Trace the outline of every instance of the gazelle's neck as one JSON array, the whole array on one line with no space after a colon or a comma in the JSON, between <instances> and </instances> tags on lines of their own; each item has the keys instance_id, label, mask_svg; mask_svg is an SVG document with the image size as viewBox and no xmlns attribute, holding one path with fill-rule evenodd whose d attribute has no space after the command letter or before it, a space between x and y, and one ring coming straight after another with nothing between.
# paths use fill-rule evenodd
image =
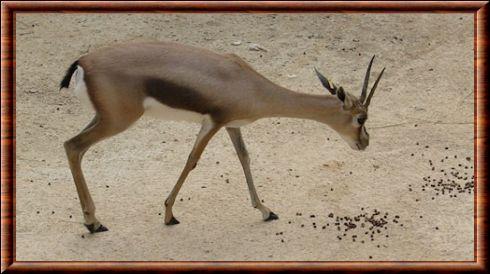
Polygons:
<instances>
[{"instance_id":1,"label":"gazelle's neck","mask_svg":"<svg viewBox=\"0 0 490 274\"><path fill-rule=\"evenodd\" d=\"M273 93L274 95L270 97L270 106L265 111L267 117L284 117L305 119L309 119L329 124L329 120L334 119L336 115L341 109L341 102L336 97L328 95L315 95L295 92L282 87L278 87Z\"/></svg>"}]
</instances>

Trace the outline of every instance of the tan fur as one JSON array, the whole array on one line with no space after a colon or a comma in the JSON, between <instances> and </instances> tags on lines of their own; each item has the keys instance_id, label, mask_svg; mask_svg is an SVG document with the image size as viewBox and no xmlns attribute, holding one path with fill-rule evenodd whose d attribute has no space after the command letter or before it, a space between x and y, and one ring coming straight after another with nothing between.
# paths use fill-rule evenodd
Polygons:
<instances>
[{"instance_id":1,"label":"tan fur","mask_svg":"<svg viewBox=\"0 0 490 274\"><path fill-rule=\"evenodd\" d=\"M178 181L165 203L166 207L165 224L177 224L172 212L172 206L180 189L188 174L194 167L208 142L220 128L226 127L243 166L250 192L253 206L258 208L266 220L277 218L268 208L261 204L253 185L248 156L238 127L265 117L288 117L309 119L327 124L345 138L353 148L364 149L368 143L368 137L363 126L356 126L353 120L360 114L367 115L367 110L357 98L347 93L344 103L337 96L325 95L311 95L294 92L275 84L261 75L239 57L233 54L220 55L207 50L168 42L123 44L101 49L80 58L79 63L84 72L84 79L90 99L96 112L96 117L80 134L64 143L84 214L86 223L96 228L101 224L95 217L95 207L91 198L81 170L81 160L84 153L94 143L123 131L142 116L145 111L145 99L150 98L169 106L166 110L179 109L200 114L206 117L193 149ZM159 87L167 87L170 89L160 91Z\"/></svg>"}]
</instances>

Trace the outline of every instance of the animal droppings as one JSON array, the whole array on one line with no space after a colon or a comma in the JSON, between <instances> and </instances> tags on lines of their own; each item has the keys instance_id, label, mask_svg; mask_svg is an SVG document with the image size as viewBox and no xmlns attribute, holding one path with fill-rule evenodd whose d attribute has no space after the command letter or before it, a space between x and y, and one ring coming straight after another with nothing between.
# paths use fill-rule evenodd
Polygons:
<instances>
[{"instance_id":1,"label":"animal droppings","mask_svg":"<svg viewBox=\"0 0 490 274\"><path fill-rule=\"evenodd\" d=\"M312 222L312 229L316 229L318 225L321 226L322 231L330 232L326 229L330 225L328 219L336 219L333 225L338 232L337 239L340 241L348 237L352 238L352 242L359 242L363 245L368 240L374 241L378 239L377 235L381 235L384 229L385 238L390 236L386 233L389 233L388 227L395 227L403 226L400 215L387 212L383 214L379 210L375 209L369 212L364 211L363 207L361 212L352 216L337 216L333 213L330 213L323 218L329 218L324 220L320 217L317 222ZM315 214L310 214L309 217L312 218L312 216L319 217ZM391 215L395 217L389 219L387 217ZM304 224L299 225L304 228ZM295 216L299 216L297 212Z\"/></svg>"},{"instance_id":2,"label":"animal droppings","mask_svg":"<svg viewBox=\"0 0 490 274\"><path fill-rule=\"evenodd\" d=\"M441 156L440 160L432 159L428 160L428 171L430 175L423 176L421 184L417 186L408 185L408 191L413 192L416 187L422 192L428 193L424 195L429 195L430 200L436 200L437 197L441 197L457 198L459 194L472 194L474 190L474 178L469 178L468 173L472 171L473 167L464 165L464 163L457 160L462 158L468 161L472 160L470 156L464 157L458 157L458 155L448 155ZM439 166L435 166L434 162L440 162ZM414 200L418 202L422 196ZM447 146L443 149L449 150L449 146Z\"/></svg>"}]
</instances>

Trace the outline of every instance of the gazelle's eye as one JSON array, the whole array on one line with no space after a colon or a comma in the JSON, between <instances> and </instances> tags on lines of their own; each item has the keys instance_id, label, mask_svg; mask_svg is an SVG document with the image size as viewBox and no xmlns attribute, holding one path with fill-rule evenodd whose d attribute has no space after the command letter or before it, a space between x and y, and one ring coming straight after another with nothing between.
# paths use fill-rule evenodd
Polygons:
<instances>
[{"instance_id":1,"label":"gazelle's eye","mask_svg":"<svg viewBox=\"0 0 490 274\"><path fill-rule=\"evenodd\" d=\"M364 124L365 120L366 122L366 117L361 117L357 118L357 120L360 125Z\"/></svg>"}]
</instances>

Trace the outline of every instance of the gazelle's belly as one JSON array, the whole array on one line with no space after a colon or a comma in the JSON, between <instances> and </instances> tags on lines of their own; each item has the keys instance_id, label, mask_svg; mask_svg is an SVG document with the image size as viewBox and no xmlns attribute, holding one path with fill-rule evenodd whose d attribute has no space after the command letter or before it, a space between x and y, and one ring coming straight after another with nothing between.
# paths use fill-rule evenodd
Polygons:
<instances>
[{"instance_id":1,"label":"gazelle's belly","mask_svg":"<svg viewBox=\"0 0 490 274\"><path fill-rule=\"evenodd\" d=\"M184 121L198 123L202 122L206 115L196 112L181 109L173 108L161 103L153 98L147 97L143 102L143 106L145 110L145 115L164 120L179 121Z\"/></svg>"},{"instance_id":2,"label":"gazelle's belly","mask_svg":"<svg viewBox=\"0 0 490 274\"><path fill-rule=\"evenodd\" d=\"M173 108L161 103L155 99L149 97L143 100L143 104L145 111L145 115L164 120L177 121L183 121L197 123L202 123L205 118L209 116L209 115L191 111ZM228 122L224 127L231 127L235 128L244 126L249 124L253 122L253 120L247 120L236 120Z\"/></svg>"}]
</instances>

